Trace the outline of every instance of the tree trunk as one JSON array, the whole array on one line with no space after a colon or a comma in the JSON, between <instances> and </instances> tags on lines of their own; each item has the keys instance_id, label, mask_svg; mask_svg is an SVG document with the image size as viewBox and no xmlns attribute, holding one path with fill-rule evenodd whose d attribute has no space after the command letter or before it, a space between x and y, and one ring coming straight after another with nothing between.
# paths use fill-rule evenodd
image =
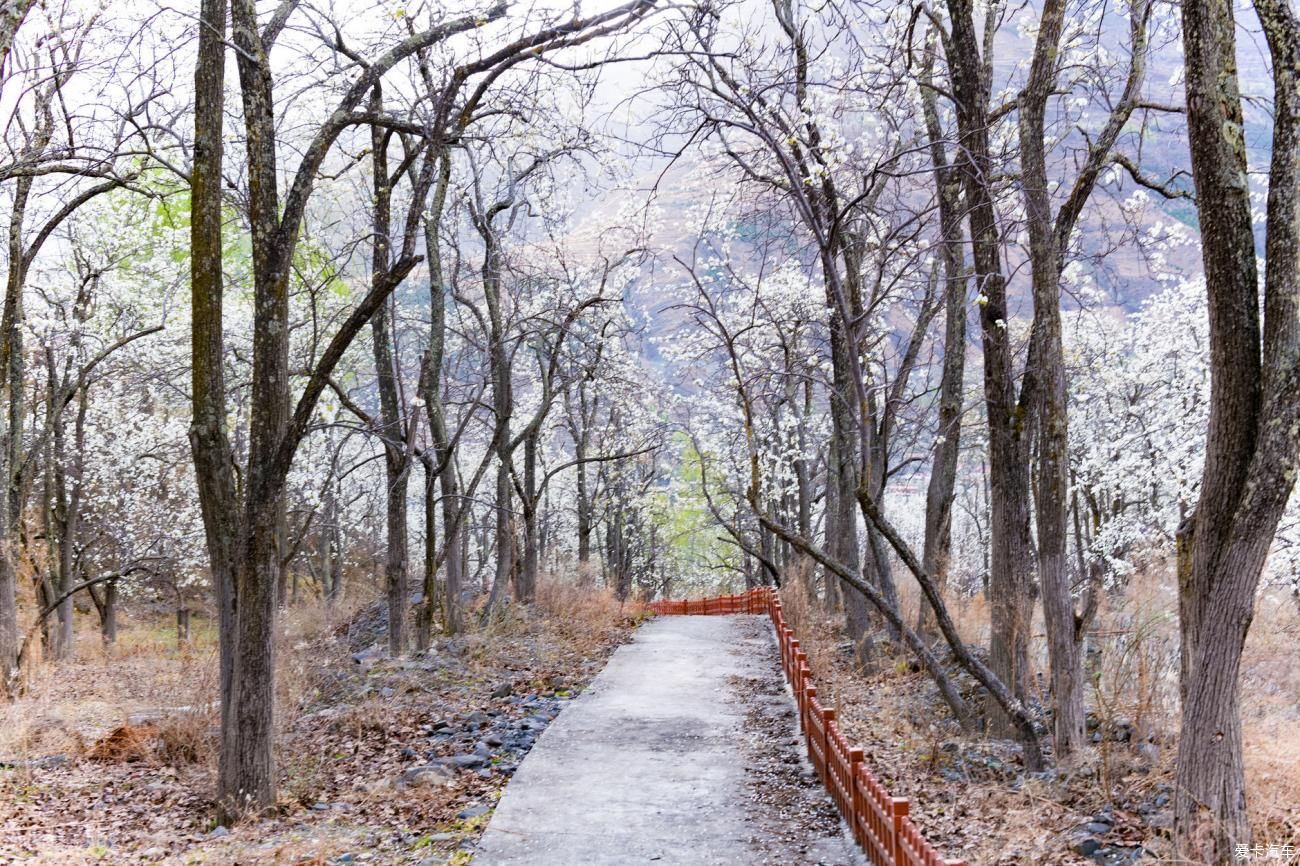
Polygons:
<instances>
[{"instance_id":1,"label":"tree trunk","mask_svg":"<svg viewBox=\"0 0 1300 866\"><path fill-rule=\"evenodd\" d=\"M223 730L230 729L234 703L233 672L236 648L234 545L243 528L236 501L232 454L226 432L226 417L223 333L222 214L222 167L225 51L227 0L202 0L195 77L195 130L193 165L191 175L192 415L190 439L203 519L210 571L218 610L219 660L219 690Z\"/></svg>"},{"instance_id":2,"label":"tree trunk","mask_svg":"<svg viewBox=\"0 0 1300 866\"><path fill-rule=\"evenodd\" d=\"M57 418L55 424L57 490L59 503L59 569L61 580L60 593L66 593L81 582L81 576L78 572L76 552L79 543L83 472L85 459L85 422L88 409L88 395L84 386L78 393L77 413L74 422L72 454L67 454L63 443L62 417ZM73 597L69 595L60 605L58 613L61 634L59 642L63 658L73 657L75 639Z\"/></svg>"},{"instance_id":3,"label":"tree trunk","mask_svg":"<svg viewBox=\"0 0 1300 866\"><path fill-rule=\"evenodd\" d=\"M415 631L415 648L417 652L425 652L431 646L433 623L439 608L440 593L437 578L437 505L436 468L429 459L422 462L424 470L423 499L424 550L422 590L423 602L416 612Z\"/></svg>"},{"instance_id":4,"label":"tree trunk","mask_svg":"<svg viewBox=\"0 0 1300 866\"><path fill-rule=\"evenodd\" d=\"M331 466L331 475L324 488L321 505L321 518L317 531L317 550L318 572L321 582L321 590L328 604L332 605L338 599L340 579L338 557L338 515L333 468Z\"/></svg>"},{"instance_id":5,"label":"tree trunk","mask_svg":"<svg viewBox=\"0 0 1300 866\"><path fill-rule=\"evenodd\" d=\"M284 473L280 451L288 431L290 415L288 353L289 344L287 251L280 243L280 211L277 180L271 74L253 0L233 0L232 29L240 80L249 167L249 220L252 238L254 298L253 354L247 467L244 478L243 527L235 569L235 628L233 702L229 728L223 728L218 777L218 803L223 819L259 813L275 805L274 734L274 631L276 612L276 588L279 583Z\"/></svg>"},{"instance_id":6,"label":"tree trunk","mask_svg":"<svg viewBox=\"0 0 1300 866\"><path fill-rule=\"evenodd\" d=\"M1066 562L1069 467L1067 402L1062 329L1060 279L1064 251L1057 247L1046 159L1045 126L1046 104L1055 87L1057 59L1065 14L1064 0L1047 0L1042 9L1033 60L1020 103L1019 134L1023 181L1022 188L1029 242L1034 313L1031 359L1036 390L1038 448L1036 497L1038 540L1037 562L1048 644L1049 666L1054 708L1054 744L1057 757L1068 760L1086 746L1081 656L1075 637L1074 608Z\"/></svg>"},{"instance_id":7,"label":"tree trunk","mask_svg":"<svg viewBox=\"0 0 1300 866\"><path fill-rule=\"evenodd\" d=\"M20 641L17 617L17 591L16 558L18 554L19 489L18 476L21 464L24 420L25 359L23 345L23 228L26 204L32 185L31 177L20 177L16 183L8 231L8 268L3 314L0 324L0 385L3 389L6 426L0 450L0 481L3 485L0 495L0 695L13 696L18 688L19 672L16 668Z\"/></svg>"},{"instance_id":8,"label":"tree trunk","mask_svg":"<svg viewBox=\"0 0 1300 866\"><path fill-rule=\"evenodd\" d=\"M101 638L105 648L115 646L118 638L118 587L117 580L106 582L104 588L102 606L100 610Z\"/></svg>"},{"instance_id":9,"label":"tree trunk","mask_svg":"<svg viewBox=\"0 0 1300 866\"><path fill-rule=\"evenodd\" d=\"M510 585L515 564L513 555L514 547L514 524L512 508L512 496L509 463L499 461L496 473L494 512L494 545L496 552L495 567L493 571L493 582L485 612L485 616L492 610Z\"/></svg>"},{"instance_id":10,"label":"tree trunk","mask_svg":"<svg viewBox=\"0 0 1300 866\"><path fill-rule=\"evenodd\" d=\"M1182 6L1189 144L1199 212L1210 327L1211 392L1205 466L1196 512L1179 529L1182 727L1178 749L1174 807L1174 836L1179 855L1196 862L1227 864L1234 862L1237 847L1251 842L1246 806L1239 704L1239 668L1263 565L1295 480L1300 449L1300 175L1300 27L1287 4L1266 0L1254 4L1271 51L1274 86L1272 157L1267 204L1263 328L1260 323L1259 292L1241 97L1238 87L1233 6L1223 0L1186 0Z\"/></svg>"},{"instance_id":11,"label":"tree trunk","mask_svg":"<svg viewBox=\"0 0 1300 866\"><path fill-rule=\"evenodd\" d=\"M1012 350L1008 333L1006 283L1001 267L996 215L989 183L995 169L990 156L988 112L989 82L985 80L971 0L948 0L953 50L949 56L958 125L965 152L961 167L968 211L976 279L981 292L981 329L984 357L984 387L989 436L990 526L990 661L992 670L1019 701L1025 700L1029 664L1027 643L1033 608L1032 574L1034 558L1029 515L1030 491L1024 421L1017 405ZM1016 728L997 702L988 702L992 734L1010 736Z\"/></svg>"},{"instance_id":12,"label":"tree trunk","mask_svg":"<svg viewBox=\"0 0 1300 866\"><path fill-rule=\"evenodd\" d=\"M444 147L438 153L438 177L433 189L424 224L425 251L430 275L430 332L428 349L425 357L424 400L433 449L434 471L441 489L441 503L444 555L444 627L448 634L457 634L463 629L464 557L462 546L469 534L462 525L469 503L460 501L456 469L449 436L442 391L442 372L446 341L446 294L439 233L450 179L450 155ZM434 492L431 480L425 495L431 497Z\"/></svg>"},{"instance_id":13,"label":"tree trunk","mask_svg":"<svg viewBox=\"0 0 1300 866\"><path fill-rule=\"evenodd\" d=\"M523 492L520 498L523 521L523 542L522 561L519 569L515 595L519 603L532 603L535 599L539 568L540 544L538 517L537 465L540 427L531 431L524 441L524 465Z\"/></svg>"},{"instance_id":14,"label":"tree trunk","mask_svg":"<svg viewBox=\"0 0 1300 866\"><path fill-rule=\"evenodd\" d=\"M951 524L960 449L966 342L966 296L967 280L963 250L964 234L962 226L961 178L956 168L949 165L934 91L928 87L933 52L931 48L927 53L921 96L934 174L940 222L941 254L945 285L945 329L936 439L926 497L923 567L932 577L940 594L946 590L952 541ZM932 608L923 595L918 606L917 632L925 639L934 639Z\"/></svg>"}]
</instances>

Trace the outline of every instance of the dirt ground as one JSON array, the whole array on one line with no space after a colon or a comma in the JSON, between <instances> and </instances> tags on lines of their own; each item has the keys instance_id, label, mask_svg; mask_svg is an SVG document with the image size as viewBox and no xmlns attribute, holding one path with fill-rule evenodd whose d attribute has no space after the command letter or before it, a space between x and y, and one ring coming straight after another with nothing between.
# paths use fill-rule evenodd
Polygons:
<instances>
[{"instance_id":1,"label":"dirt ground","mask_svg":"<svg viewBox=\"0 0 1300 866\"><path fill-rule=\"evenodd\" d=\"M0 862L56 866L152 864L221 866L358 863L433 866L466 864L501 789L540 728L601 669L607 656L631 634L639 615L602 596L591 600L557 589L527 618L517 612L468 636L439 640L428 654L392 660L374 646L383 617L372 608L336 613L313 608L287 614L279 653L280 802L275 814L230 828L213 825L215 652L210 637L200 630L192 646L177 648L173 637L149 621L130 625L112 654L84 640L76 660L37 671L28 695L0 710ZM486 739L499 743L466 769L441 765Z\"/></svg>"},{"instance_id":2,"label":"dirt ground","mask_svg":"<svg viewBox=\"0 0 1300 866\"><path fill-rule=\"evenodd\" d=\"M910 798L912 819L943 856L986 866L1101 866L1172 862L1170 834L1177 724L1177 602L1162 573L1133 579L1124 595L1110 598L1098 621L1099 647L1089 687L1089 728L1095 747L1089 759L1073 767L1025 777L1017 743L961 733L929 680L908 658L892 653L882 635L877 638L871 669L864 671L835 619L808 602L805 588L792 586L782 591L783 603L809 656L821 696L835 708L847 739L863 747L872 770L893 795ZM1300 618L1293 598L1262 593L1243 663L1242 698L1248 789L1256 844L1300 847L1300 640ZM954 606L959 626L971 643L981 644L982 612L974 603ZM956 669L951 672L969 700L982 700L978 687ZM1036 698L1044 706L1048 700L1041 677Z\"/></svg>"}]
</instances>

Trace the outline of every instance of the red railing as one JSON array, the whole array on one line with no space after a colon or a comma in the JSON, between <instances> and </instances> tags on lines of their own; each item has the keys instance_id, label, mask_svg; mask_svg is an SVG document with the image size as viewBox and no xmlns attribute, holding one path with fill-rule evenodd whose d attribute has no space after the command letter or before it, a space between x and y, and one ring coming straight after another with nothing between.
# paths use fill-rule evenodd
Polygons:
<instances>
[{"instance_id":1,"label":"red railing","mask_svg":"<svg viewBox=\"0 0 1300 866\"><path fill-rule=\"evenodd\" d=\"M849 745L841 732L834 709L823 706L812 681L806 655L784 617L780 600L773 588L760 587L741 594L693 600L651 602L649 608L660 615L698 615L767 614L773 622L780 649L782 665L797 702L800 723L811 762L835 804L875 866L965 866L964 860L943 860L917 829L909 817L909 800L890 796L866 765L863 749Z\"/></svg>"}]
</instances>

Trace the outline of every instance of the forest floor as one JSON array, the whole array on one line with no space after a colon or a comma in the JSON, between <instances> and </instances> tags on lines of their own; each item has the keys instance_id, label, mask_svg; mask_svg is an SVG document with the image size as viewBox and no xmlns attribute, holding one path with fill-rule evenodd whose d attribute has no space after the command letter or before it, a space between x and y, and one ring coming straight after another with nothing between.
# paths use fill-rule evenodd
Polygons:
<instances>
[{"instance_id":1,"label":"forest floor","mask_svg":"<svg viewBox=\"0 0 1300 866\"><path fill-rule=\"evenodd\" d=\"M436 866L465 864L517 762L563 706L601 670L611 652L628 639L641 615L599 591L547 588L533 616L511 611L501 620L461 638L438 640L430 653L392 661L376 646L383 633L383 610L375 605L338 612L312 607L289 611L279 651L280 803L275 815L227 828L212 825L215 758L215 652L210 634L198 629L191 644L180 649L168 631L142 623L127 627L111 655L84 639L75 660L38 671L30 694L0 711L0 862L56 866L145 864L224 866L263 864L414 864Z\"/></svg>"},{"instance_id":2,"label":"forest floor","mask_svg":"<svg viewBox=\"0 0 1300 866\"><path fill-rule=\"evenodd\" d=\"M1166 573L1158 571L1133 577L1125 593L1108 598L1095 629L1103 653L1092 659L1088 723L1096 751L1077 766L1025 776L1019 747L1015 742L962 734L953 721L931 680L906 658L889 653L884 635L878 636L873 668L865 673L837 622L808 601L804 586L783 590L783 605L808 653L820 694L835 708L848 741L864 747L869 765L892 795L911 798L912 819L943 856L985 866L1113 866L1124 864L1173 862L1169 839L1177 724L1177 603ZM1286 864L1283 845L1300 851L1300 606L1290 594L1261 594L1243 662L1241 685L1248 793L1255 843L1263 847L1257 862ZM953 605L963 637L976 645L986 644L987 617L976 601ZM966 674L950 671L970 700L980 700L980 690Z\"/></svg>"},{"instance_id":3,"label":"forest floor","mask_svg":"<svg viewBox=\"0 0 1300 866\"><path fill-rule=\"evenodd\" d=\"M36 670L30 693L0 710L0 864L226 866L265 864L412 866L467 865L508 779L544 728L602 670L611 654L630 637L643 615L596 591L549 586L531 615L512 610L492 625L455 640L441 639L428 654L394 661L378 650L384 623L383 609L370 604L332 610L308 604L288 612L279 648L280 806L272 816L231 827L213 827L215 650L204 621L184 648L166 628L144 619L128 625L112 654L100 650L87 620L76 660ZM1025 776L1016 744L956 731L929 680L882 640L864 672L838 627L796 584L783 591L786 610L809 654L820 691L836 709L848 740L864 747L873 770L893 795L911 798L914 821L945 856L981 866L1109 866L1167 861L1177 710L1176 602L1166 573L1135 574L1123 595L1108 598L1095 629L1102 653L1091 660L1090 721L1096 753L1069 770ZM1262 594L1243 661L1242 700L1250 806L1257 844L1300 847L1300 608L1291 596ZM783 722L755 716L746 723L755 750L745 761L760 771ZM979 646L988 620L976 601L954 606L964 637ZM736 700L762 686L761 677L740 677L723 689L719 699ZM772 780L751 780L756 803ZM958 674L970 700L980 699L973 682ZM766 762L778 770L794 768L785 755Z\"/></svg>"}]
</instances>

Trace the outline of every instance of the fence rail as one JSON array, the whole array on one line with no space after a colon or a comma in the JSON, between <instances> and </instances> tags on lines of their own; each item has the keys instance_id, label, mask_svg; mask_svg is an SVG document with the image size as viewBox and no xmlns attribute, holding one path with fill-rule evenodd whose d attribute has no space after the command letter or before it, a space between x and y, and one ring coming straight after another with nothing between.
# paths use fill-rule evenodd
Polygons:
<instances>
[{"instance_id":1,"label":"fence rail","mask_svg":"<svg viewBox=\"0 0 1300 866\"><path fill-rule=\"evenodd\" d=\"M690 600L667 600L650 603L649 608L660 615L703 615L766 614L771 618L779 643L782 666L797 701L800 724L814 768L857 840L876 866L966 866L962 860L944 860L910 820L910 800L890 796L866 765L863 749L849 745L842 733L833 708L824 706L813 683L805 652L785 619L780 599L771 587L760 587L741 594Z\"/></svg>"}]
</instances>

